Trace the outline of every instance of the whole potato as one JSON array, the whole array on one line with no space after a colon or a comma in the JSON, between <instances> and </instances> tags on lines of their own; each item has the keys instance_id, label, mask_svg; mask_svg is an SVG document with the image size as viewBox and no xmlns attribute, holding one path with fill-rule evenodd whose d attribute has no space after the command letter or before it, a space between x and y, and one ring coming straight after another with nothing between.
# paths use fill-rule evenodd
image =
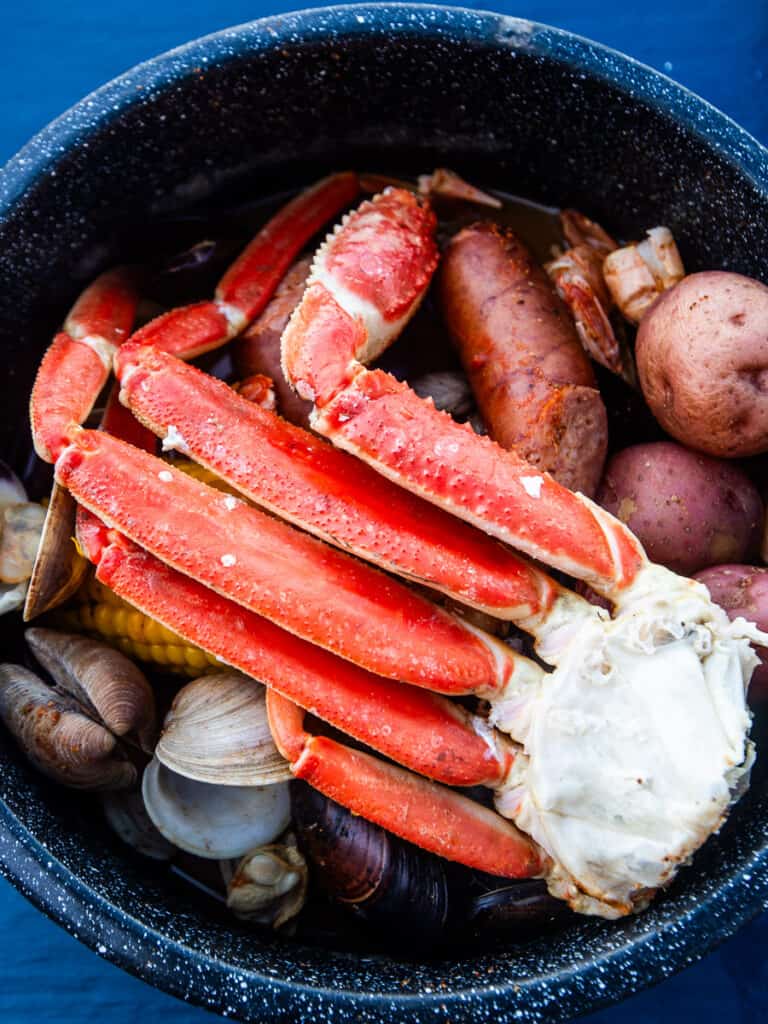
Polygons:
<instances>
[{"instance_id":1,"label":"whole potato","mask_svg":"<svg viewBox=\"0 0 768 1024\"><path fill-rule=\"evenodd\" d=\"M695 578L707 587L713 600L725 610L731 620L741 616L757 625L761 630L768 631L768 569L738 564L727 564L712 567L696 574ZM761 647L755 649L762 662L755 670L751 680L749 692L751 699L764 700L768 697L768 649Z\"/></svg>"},{"instance_id":2,"label":"whole potato","mask_svg":"<svg viewBox=\"0 0 768 1024\"><path fill-rule=\"evenodd\" d=\"M673 442L658 442L633 446L614 455L608 464L596 498L597 502L615 515L637 535L652 560L684 575L689 575L708 566L747 558L759 542L764 512L763 504L756 488L741 470L730 464L691 451Z\"/></svg>"},{"instance_id":3,"label":"whole potato","mask_svg":"<svg viewBox=\"0 0 768 1024\"><path fill-rule=\"evenodd\" d=\"M641 387L652 412L668 433L690 447L721 457L740 457L768 450L768 287L755 280L729 272L714 271L691 274L663 295L642 319L637 336L636 357Z\"/></svg>"}]
</instances>

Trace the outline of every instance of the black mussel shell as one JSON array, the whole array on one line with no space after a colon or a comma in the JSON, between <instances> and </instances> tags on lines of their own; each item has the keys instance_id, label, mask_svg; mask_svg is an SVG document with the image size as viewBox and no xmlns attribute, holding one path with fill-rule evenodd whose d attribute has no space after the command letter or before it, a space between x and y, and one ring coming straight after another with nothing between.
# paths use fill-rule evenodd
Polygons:
<instances>
[{"instance_id":1,"label":"black mussel shell","mask_svg":"<svg viewBox=\"0 0 768 1024\"><path fill-rule=\"evenodd\" d=\"M435 942L443 938L449 911L448 882L444 862L357 816L303 783L292 783L292 800L294 824L299 844L309 863L314 879L334 900L365 921L382 935L397 936L399 941L407 945Z\"/></svg>"},{"instance_id":2,"label":"black mussel shell","mask_svg":"<svg viewBox=\"0 0 768 1024\"><path fill-rule=\"evenodd\" d=\"M472 931L483 936L503 933L509 937L527 938L541 933L561 923L572 913L564 902L550 895L544 882L539 880L515 882L501 882L498 887L474 897L468 907L468 921Z\"/></svg>"}]
</instances>

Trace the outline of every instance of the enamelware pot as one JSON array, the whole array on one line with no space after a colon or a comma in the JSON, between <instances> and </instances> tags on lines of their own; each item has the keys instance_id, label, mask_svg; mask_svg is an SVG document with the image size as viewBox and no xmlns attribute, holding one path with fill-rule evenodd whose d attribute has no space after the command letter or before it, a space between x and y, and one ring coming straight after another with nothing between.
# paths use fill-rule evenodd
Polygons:
<instances>
[{"instance_id":1,"label":"enamelware pot","mask_svg":"<svg viewBox=\"0 0 768 1024\"><path fill-rule=\"evenodd\" d=\"M125 225L151 225L217 193L256 194L310 181L331 168L355 167L411 174L446 164L474 180L548 204L576 206L627 238L661 222L673 229L688 269L728 268L768 280L768 153L725 116L663 76L621 55L561 31L495 14L440 7L381 4L323 9L266 19L208 37L139 66L90 96L40 133L0 174L0 359L3 365L0 452L21 471L29 451L26 405L37 362L68 306L86 281L118 258ZM721 830L646 914L612 923L582 918L555 934L481 954L459 951L447 957L360 956L343 941L308 944L281 938L267 943L245 926L216 915L188 889L169 884L165 869L131 855L107 830L91 801L55 787L29 768L5 733L0 736L0 861L3 873L39 907L91 948L159 988L244 1021L399 1021L562 1020L621 998L695 961L768 904L768 792L759 759L753 787ZM0 620L0 660L19 657L21 625L17 615Z\"/></svg>"}]
</instances>

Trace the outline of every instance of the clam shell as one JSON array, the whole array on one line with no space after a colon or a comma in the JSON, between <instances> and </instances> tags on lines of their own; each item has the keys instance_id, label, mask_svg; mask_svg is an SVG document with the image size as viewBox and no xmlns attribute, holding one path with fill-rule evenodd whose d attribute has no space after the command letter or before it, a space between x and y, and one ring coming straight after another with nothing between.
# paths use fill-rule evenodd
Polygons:
<instances>
[{"instance_id":1,"label":"clam shell","mask_svg":"<svg viewBox=\"0 0 768 1024\"><path fill-rule=\"evenodd\" d=\"M169 861L176 852L176 847L165 839L154 826L146 811L141 794L137 790L105 793L102 798L102 806L106 820L112 829L121 840L146 857L159 861Z\"/></svg>"},{"instance_id":2,"label":"clam shell","mask_svg":"<svg viewBox=\"0 0 768 1024\"><path fill-rule=\"evenodd\" d=\"M54 691L35 675L19 665L1 664L0 669L0 716L30 761L41 771L58 782L77 789L102 790L128 788L136 782L136 768L119 754L114 736L103 726L84 715L74 700Z\"/></svg>"},{"instance_id":3,"label":"clam shell","mask_svg":"<svg viewBox=\"0 0 768 1024\"><path fill-rule=\"evenodd\" d=\"M279 783L263 787L221 786L186 778L168 769L156 757L143 772L142 793L146 810L155 826L167 840L181 849L206 859L222 859L239 858L253 848L273 842L286 828L290 819L290 800L288 783Z\"/></svg>"},{"instance_id":4,"label":"clam shell","mask_svg":"<svg viewBox=\"0 0 768 1024\"><path fill-rule=\"evenodd\" d=\"M175 773L197 781L227 786L263 786L291 779L288 762L280 755L271 737L266 712L265 687L244 675L231 670L204 676L186 685L176 696L164 723L163 730L155 751L156 757Z\"/></svg>"},{"instance_id":5,"label":"clam shell","mask_svg":"<svg viewBox=\"0 0 768 1024\"><path fill-rule=\"evenodd\" d=\"M282 842L260 847L247 853L239 862L222 861L220 867L227 886L227 905L239 918L269 925L276 930L297 915L304 906L308 885L308 871L306 860L297 848L295 838L289 833Z\"/></svg>"},{"instance_id":6,"label":"clam shell","mask_svg":"<svg viewBox=\"0 0 768 1024\"><path fill-rule=\"evenodd\" d=\"M16 584L4 584L0 583L0 615L13 611L21 607L24 603L28 587L28 581L24 581Z\"/></svg>"},{"instance_id":7,"label":"clam shell","mask_svg":"<svg viewBox=\"0 0 768 1024\"><path fill-rule=\"evenodd\" d=\"M121 737L131 733L136 735L142 748L148 753L152 753L156 719L154 693L144 674L129 658L105 644L87 637L43 628L31 628L25 631L25 639L36 659L51 675L59 688L75 698L85 710L101 720L112 733Z\"/></svg>"},{"instance_id":8,"label":"clam shell","mask_svg":"<svg viewBox=\"0 0 768 1024\"><path fill-rule=\"evenodd\" d=\"M59 605L75 593L87 572L88 562L78 552L73 541L75 530L76 502L65 489L54 483L31 577L24 610L24 620L28 621Z\"/></svg>"},{"instance_id":9,"label":"clam shell","mask_svg":"<svg viewBox=\"0 0 768 1024\"><path fill-rule=\"evenodd\" d=\"M10 505L24 503L28 501L28 496L25 487L16 475L4 461L0 459L0 510Z\"/></svg>"},{"instance_id":10,"label":"clam shell","mask_svg":"<svg viewBox=\"0 0 768 1024\"><path fill-rule=\"evenodd\" d=\"M24 503L4 506L0 512L2 519L2 534L0 538L0 583L20 583L30 578L37 553L46 513L43 507L35 503Z\"/></svg>"}]
</instances>

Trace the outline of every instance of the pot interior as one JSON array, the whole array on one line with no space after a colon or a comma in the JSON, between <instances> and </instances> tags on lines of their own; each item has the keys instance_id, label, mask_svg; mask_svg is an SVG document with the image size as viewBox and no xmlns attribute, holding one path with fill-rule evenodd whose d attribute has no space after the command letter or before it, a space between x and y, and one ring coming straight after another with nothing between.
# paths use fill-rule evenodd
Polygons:
<instances>
[{"instance_id":1,"label":"pot interior","mask_svg":"<svg viewBox=\"0 0 768 1024\"><path fill-rule=\"evenodd\" d=\"M447 165L478 185L497 188L552 206L576 206L624 238L660 223L672 228L688 270L721 267L768 280L768 175L760 176L761 151L725 118L645 68L564 34L493 15L433 8L345 8L286 17L224 33L133 70L47 129L6 169L0 233L0 357L3 366L0 453L42 493L48 477L31 463L26 404L39 358L76 294L97 272L121 260L140 260L143 236L148 254L163 244L164 225L192 213L291 190L331 170L352 167L409 176ZM266 1012L289 1019L297 993L341 1007L350 991L372 1019L421 1019L435 1000L514 1001L524 1019L560 1019L655 980L713 944L765 898L766 781L759 756L752 789L727 824L647 914L616 923L579 919L556 934L479 953L459 947L448 955L409 957L373 952L363 957L345 935L268 940L219 912L205 897L169 880L166 869L131 854L106 830L93 800L57 789L28 768L5 733L0 744L0 793L6 805L5 825L22 846L4 855L5 869L65 925L91 943L104 942L115 961L170 990L220 1009L237 996L235 1015L252 1020ZM0 659L20 657L20 618L0 619ZM760 869L744 881L744 866L752 860ZM55 894L64 893L65 909L56 913Z\"/></svg>"}]
</instances>

